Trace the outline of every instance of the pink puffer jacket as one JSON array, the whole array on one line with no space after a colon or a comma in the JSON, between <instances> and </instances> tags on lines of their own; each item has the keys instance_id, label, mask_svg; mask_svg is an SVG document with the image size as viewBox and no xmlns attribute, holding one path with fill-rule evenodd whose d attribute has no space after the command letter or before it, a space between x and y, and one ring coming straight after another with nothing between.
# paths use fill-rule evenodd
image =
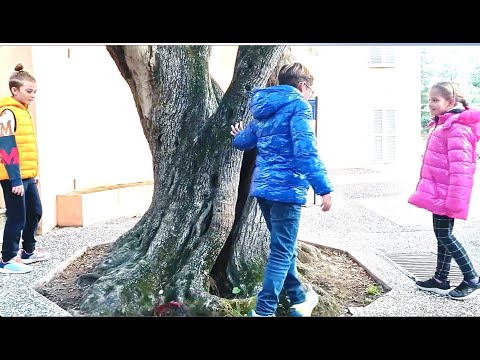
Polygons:
<instances>
[{"instance_id":1,"label":"pink puffer jacket","mask_svg":"<svg viewBox=\"0 0 480 360\"><path fill-rule=\"evenodd\" d=\"M408 202L418 207L430 211L435 214L466 220L468 216L469 206L473 184L477 156L476 145L480 138L480 111L476 109L468 109L460 113L447 113L438 117L438 121L431 120L430 126L434 126L429 135L421 169L420 180L413 195L409 198Z\"/></svg>"}]
</instances>

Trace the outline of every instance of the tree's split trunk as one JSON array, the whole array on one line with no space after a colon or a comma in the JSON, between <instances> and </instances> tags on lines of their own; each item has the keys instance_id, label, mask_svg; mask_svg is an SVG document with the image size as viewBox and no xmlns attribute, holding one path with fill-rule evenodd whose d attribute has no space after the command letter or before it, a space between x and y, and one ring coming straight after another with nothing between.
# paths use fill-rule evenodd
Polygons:
<instances>
[{"instance_id":1,"label":"tree's split trunk","mask_svg":"<svg viewBox=\"0 0 480 360\"><path fill-rule=\"evenodd\" d=\"M250 119L248 104L251 89L256 86L265 86L285 50L285 46L240 46L233 78L229 88L224 95L208 72L210 46L107 46L108 50L131 89L143 129L152 153L154 176L154 191L151 205L142 218L132 229L117 240L111 252L95 270L102 275L86 292L80 309L92 315L152 315L156 303L179 302L188 315L215 315L221 312L223 294L210 294L210 286L229 292L233 286L245 288L245 296L250 294L261 279L260 271L266 254L266 233L254 200L247 197L244 179L239 201L245 206L237 206L242 154L231 146L230 124L241 121L246 122ZM226 283L219 286L219 278Z\"/></svg>"}]
</instances>

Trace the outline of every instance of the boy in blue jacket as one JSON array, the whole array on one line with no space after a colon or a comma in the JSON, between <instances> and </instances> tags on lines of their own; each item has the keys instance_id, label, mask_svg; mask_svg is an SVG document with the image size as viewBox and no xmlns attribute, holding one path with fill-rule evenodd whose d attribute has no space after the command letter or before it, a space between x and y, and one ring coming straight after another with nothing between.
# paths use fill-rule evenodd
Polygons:
<instances>
[{"instance_id":1,"label":"boy in blue jacket","mask_svg":"<svg viewBox=\"0 0 480 360\"><path fill-rule=\"evenodd\" d=\"M313 95L312 87L314 78L306 67L299 63L283 65L278 75L278 86L254 89L250 104L250 110L254 119L244 129L242 122L231 126L231 133L234 137L234 147L243 151L257 147L256 165L251 184L250 195L256 198L260 207L270 233L270 251L264 273L263 286L257 297L256 308L250 312L248 316L274 316L278 303L280 292L284 287L291 305L290 316L309 316L318 302L318 296L309 285L306 292L298 276L296 264L296 245L302 205L306 203L307 191L311 185L316 194L322 196L322 211L328 211L331 206L331 185L326 173L326 169L319 157L315 142L315 137L310 122L313 118L312 109L308 101Z\"/></svg>"}]
</instances>

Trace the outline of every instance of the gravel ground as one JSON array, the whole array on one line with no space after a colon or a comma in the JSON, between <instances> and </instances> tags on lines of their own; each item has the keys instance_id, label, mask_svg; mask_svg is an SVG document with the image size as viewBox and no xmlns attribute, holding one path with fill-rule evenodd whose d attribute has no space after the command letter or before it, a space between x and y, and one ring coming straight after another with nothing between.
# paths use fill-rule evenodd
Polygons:
<instances>
[{"instance_id":1,"label":"gravel ground","mask_svg":"<svg viewBox=\"0 0 480 360\"><path fill-rule=\"evenodd\" d=\"M122 234L131 228L141 218L137 217L120 218L84 227L57 228L46 234L37 238L38 247L52 253L52 258L48 261L31 264L35 269L28 274L0 274L0 286L2 293L0 300L0 316L71 316L70 314L38 293L34 288L40 284L46 282L55 274L63 269L73 260L91 246L114 241Z\"/></svg>"}]
</instances>

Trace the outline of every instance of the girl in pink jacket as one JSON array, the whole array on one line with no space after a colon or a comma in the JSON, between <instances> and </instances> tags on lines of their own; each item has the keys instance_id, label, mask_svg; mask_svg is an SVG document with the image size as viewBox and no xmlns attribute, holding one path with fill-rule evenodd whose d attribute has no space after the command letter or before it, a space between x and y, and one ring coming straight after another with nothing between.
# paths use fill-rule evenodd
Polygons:
<instances>
[{"instance_id":1,"label":"girl in pink jacket","mask_svg":"<svg viewBox=\"0 0 480 360\"><path fill-rule=\"evenodd\" d=\"M453 299L464 300L480 294L480 287L479 278L464 248L452 234L455 219L467 219L477 158L476 145L480 137L480 110L470 109L457 84L452 82L439 82L432 86L429 93L429 106L432 117L431 128L428 138L422 165L420 179L415 192L409 199L409 203L432 212L433 216L433 226L438 245L436 273L430 280L416 282L417 287L422 290L429 291L448 296ZM464 281L454 289L450 289L448 278L452 258L456 261L464 277Z\"/></svg>"}]
</instances>

